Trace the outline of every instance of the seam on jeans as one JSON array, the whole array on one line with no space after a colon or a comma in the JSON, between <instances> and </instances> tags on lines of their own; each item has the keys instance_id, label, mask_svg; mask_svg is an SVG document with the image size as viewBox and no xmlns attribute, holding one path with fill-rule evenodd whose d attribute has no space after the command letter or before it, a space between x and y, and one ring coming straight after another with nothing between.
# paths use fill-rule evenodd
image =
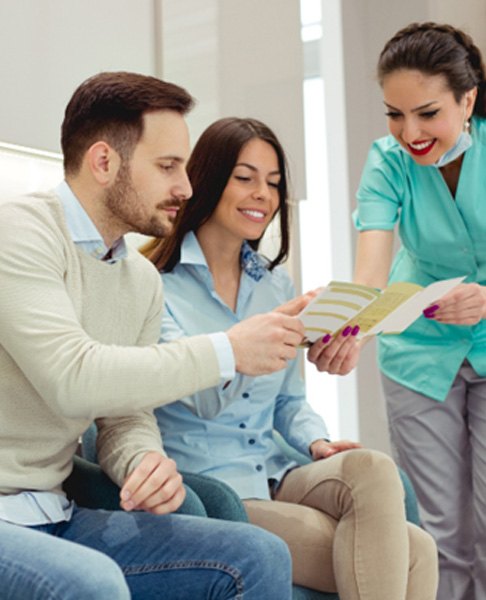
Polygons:
<instances>
[{"instance_id":1,"label":"seam on jeans","mask_svg":"<svg viewBox=\"0 0 486 600\"><path fill-rule=\"evenodd\" d=\"M32 575L36 582L36 587L39 583L43 588L43 592L48 594L45 598L45 600L62 600L62 597L57 594L50 581L46 578L36 569L29 568L29 566L24 562L18 562L7 559L2 555L0 570L0 573L5 572L8 578L9 572L11 576L10 568L20 569L23 574ZM22 580L24 578L22 574Z\"/></svg>"},{"instance_id":2,"label":"seam on jeans","mask_svg":"<svg viewBox=\"0 0 486 600\"><path fill-rule=\"evenodd\" d=\"M239 570L222 562L207 560L186 560L182 561L175 561L164 563L159 563L151 565L129 566L122 568L124 574L128 576L145 574L167 570L202 569L212 569L222 571L234 579L236 590L235 600L241 600L243 597L244 586L243 579Z\"/></svg>"}]
</instances>

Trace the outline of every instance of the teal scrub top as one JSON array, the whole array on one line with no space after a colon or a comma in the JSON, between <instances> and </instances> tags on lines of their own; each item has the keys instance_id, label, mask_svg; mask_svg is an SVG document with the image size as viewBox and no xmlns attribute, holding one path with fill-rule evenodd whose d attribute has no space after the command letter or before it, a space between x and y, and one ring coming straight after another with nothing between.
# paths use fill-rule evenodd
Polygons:
<instances>
[{"instance_id":1,"label":"teal scrub top","mask_svg":"<svg viewBox=\"0 0 486 600\"><path fill-rule=\"evenodd\" d=\"M393 230L397 223L402 246L393 261L389 282L408 281L425 286L435 281L464 275L467 281L486 285L486 119L473 117L471 129L474 144L465 152L455 198L452 195L439 170L435 167L418 165L391 135L375 141L370 150L357 193L358 207L353 214L355 225L359 231L374 230ZM467 358L480 377L486 376L486 319L473 326L443 325L422 316L401 335L381 335L379 341L379 365L384 374L402 385L439 401L444 401L462 363Z\"/></svg>"}]
</instances>

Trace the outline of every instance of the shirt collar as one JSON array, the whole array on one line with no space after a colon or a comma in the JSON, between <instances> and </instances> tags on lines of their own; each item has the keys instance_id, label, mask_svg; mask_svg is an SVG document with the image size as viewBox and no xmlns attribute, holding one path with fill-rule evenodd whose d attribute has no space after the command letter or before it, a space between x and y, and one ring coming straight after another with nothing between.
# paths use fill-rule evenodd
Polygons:
<instances>
[{"instance_id":1,"label":"shirt collar","mask_svg":"<svg viewBox=\"0 0 486 600\"><path fill-rule=\"evenodd\" d=\"M265 259L250 247L250 245L245 240L242 245L240 256L240 260L243 271L250 277L256 281L259 281L267 271ZM194 232L190 230L183 239L181 246L180 264L190 264L208 267L206 259Z\"/></svg>"},{"instance_id":2,"label":"shirt collar","mask_svg":"<svg viewBox=\"0 0 486 600\"><path fill-rule=\"evenodd\" d=\"M111 249L107 247L101 235L66 181L62 181L55 190L60 199L69 232L74 243L79 246L87 253L97 259L102 260L104 259L112 263L127 257L127 249L124 238L122 237L114 243ZM105 258L109 254L110 258Z\"/></svg>"},{"instance_id":3,"label":"shirt collar","mask_svg":"<svg viewBox=\"0 0 486 600\"><path fill-rule=\"evenodd\" d=\"M207 267L207 263L206 259L195 234L193 231L189 231L185 236L181 244L180 261L181 264L193 264Z\"/></svg>"}]
</instances>

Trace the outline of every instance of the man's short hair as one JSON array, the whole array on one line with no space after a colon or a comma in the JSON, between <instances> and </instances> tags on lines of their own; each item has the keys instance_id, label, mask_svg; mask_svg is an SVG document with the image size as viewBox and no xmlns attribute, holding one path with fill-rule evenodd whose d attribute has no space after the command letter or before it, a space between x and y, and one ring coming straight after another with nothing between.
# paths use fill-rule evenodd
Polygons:
<instances>
[{"instance_id":1,"label":"man's short hair","mask_svg":"<svg viewBox=\"0 0 486 600\"><path fill-rule=\"evenodd\" d=\"M135 146L143 135L143 114L159 110L171 110L183 115L193 108L194 100L186 90L174 84L166 82L154 77L128 72L103 72L86 80L77 88L67 106L61 130L61 145L64 157L64 169L66 174L75 174L79 171L84 155L90 146L97 141L104 140L118 152L123 160L128 160Z\"/></svg>"}]
</instances>

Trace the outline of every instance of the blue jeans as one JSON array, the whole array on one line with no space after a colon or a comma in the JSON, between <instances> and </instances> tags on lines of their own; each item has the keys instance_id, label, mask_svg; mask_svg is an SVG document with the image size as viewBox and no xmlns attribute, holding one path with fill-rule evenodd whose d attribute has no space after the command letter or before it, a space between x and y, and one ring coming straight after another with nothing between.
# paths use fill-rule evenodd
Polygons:
<instances>
[{"instance_id":1,"label":"blue jeans","mask_svg":"<svg viewBox=\"0 0 486 600\"><path fill-rule=\"evenodd\" d=\"M26 528L0 521L0 599L44 600L115 599L152 600L160 598L166 600L230 599L249 600L291 600L291 561L287 546L276 536L249 524L222 521L176 514L157 516L142 512L104 511L76 507L71 521Z\"/></svg>"}]
</instances>

